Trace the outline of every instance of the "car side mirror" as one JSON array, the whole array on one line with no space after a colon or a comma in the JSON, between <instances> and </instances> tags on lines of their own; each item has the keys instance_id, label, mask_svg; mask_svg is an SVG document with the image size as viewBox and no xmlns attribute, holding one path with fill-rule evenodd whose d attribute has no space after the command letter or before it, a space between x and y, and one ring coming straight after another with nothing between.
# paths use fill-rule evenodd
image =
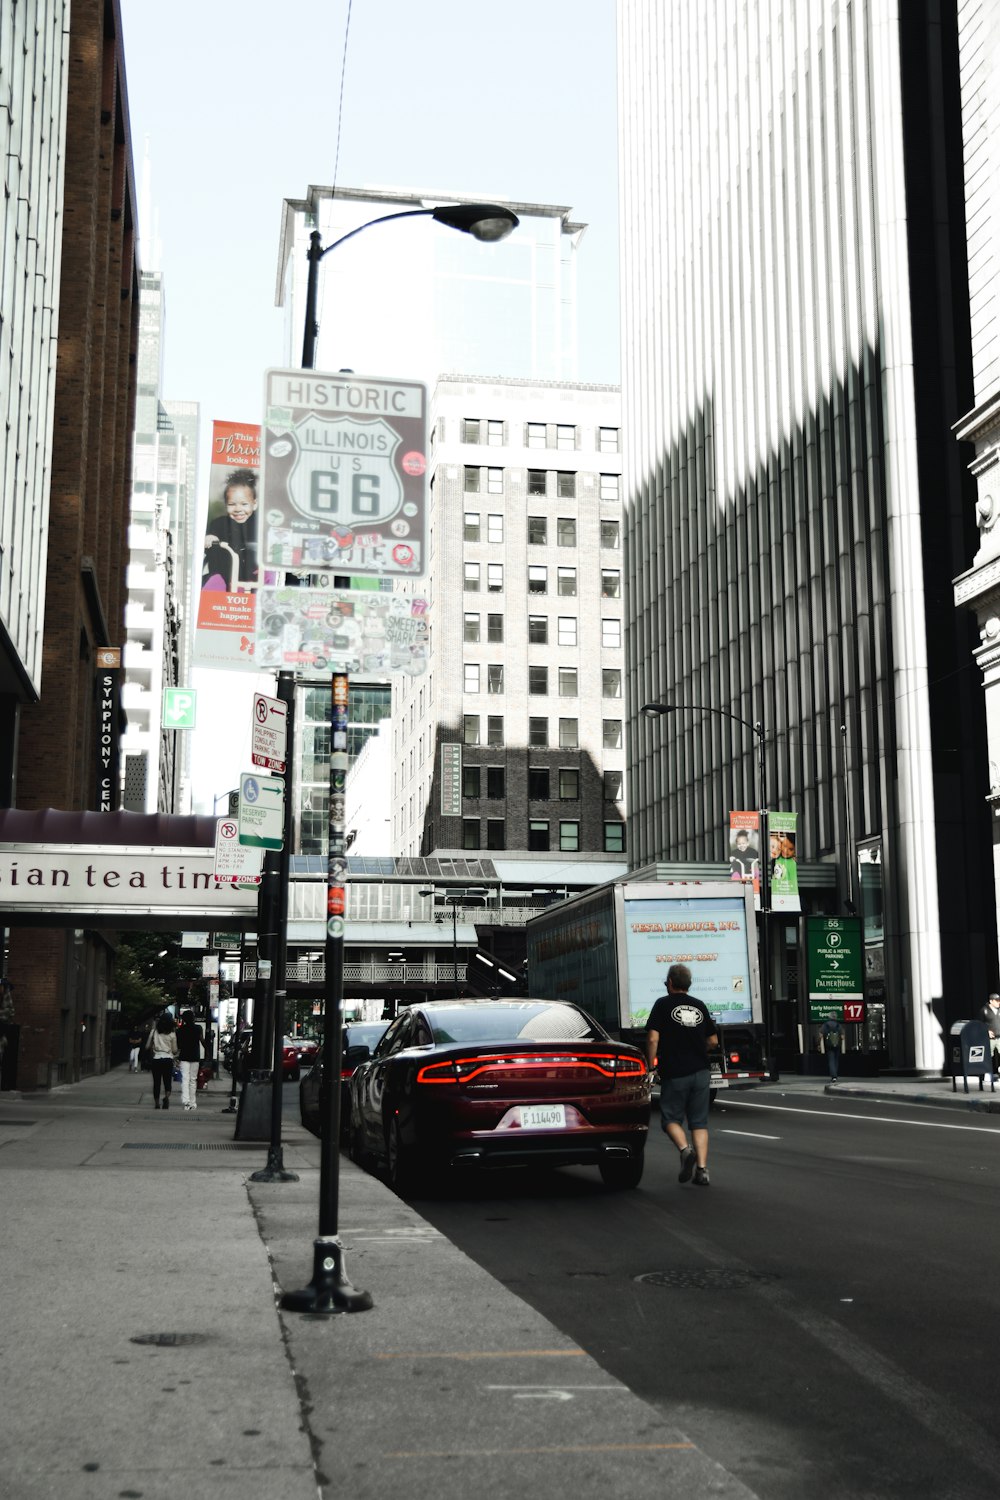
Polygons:
<instances>
[{"instance_id":1,"label":"car side mirror","mask_svg":"<svg viewBox=\"0 0 1000 1500\"><path fill-rule=\"evenodd\" d=\"M347 1048L344 1054L344 1063L354 1068L370 1059L372 1054L368 1045L358 1044Z\"/></svg>"}]
</instances>

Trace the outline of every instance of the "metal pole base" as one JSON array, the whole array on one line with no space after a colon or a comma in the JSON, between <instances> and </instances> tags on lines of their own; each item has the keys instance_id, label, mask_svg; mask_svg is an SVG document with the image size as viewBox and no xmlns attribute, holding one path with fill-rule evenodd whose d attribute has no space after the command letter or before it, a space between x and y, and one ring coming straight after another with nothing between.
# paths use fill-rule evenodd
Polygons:
<instances>
[{"instance_id":1,"label":"metal pole base","mask_svg":"<svg viewBox=\"0 0 1000 1500\"><path fill-rule=\"evenodd\" d=\"M264 1168L251 1174L249 1180L255 1182L295 1182L299 1180L298 1175L293 1172L285 1170L283 1166L283 1155L281 1147L269 1149L267 1164Z\"/></svg>"},{"instance_id":2,"label":"metal pole base","mask_svg":"<svg viewBox=\"0 0 1000 1500\"><path fill-rule=\"evenodd\" d=\"M343 1260L343 1249L337 1236L324 1236L314 1240L314 1262L313 1279L307 1287L301 1290L283 1294L280 1300L281 1307L287 1310L313 1314L334 1314L360 1312L373 1308L373 1300L369 1292L356 1290L347 1278Z\"/></svg>"}]
</instances>

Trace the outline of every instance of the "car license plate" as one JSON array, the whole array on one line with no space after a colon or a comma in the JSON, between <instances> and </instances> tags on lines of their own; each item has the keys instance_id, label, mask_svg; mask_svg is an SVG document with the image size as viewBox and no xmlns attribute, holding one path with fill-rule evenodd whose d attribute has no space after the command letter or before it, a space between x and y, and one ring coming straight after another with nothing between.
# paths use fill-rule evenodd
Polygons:
<instances>
[{"instance_id":1,"label":"car license plate","mask_svg":"<svg viewBox=\"0 0 1000 1500\"><path fill-rule=\"evenodd\" d=\"M522 1128L533 1129L545 1129L566 1128L565 1107L561 1104L540 1106L520 1106L520 1120Z\"/></svg>"}]
</instances>

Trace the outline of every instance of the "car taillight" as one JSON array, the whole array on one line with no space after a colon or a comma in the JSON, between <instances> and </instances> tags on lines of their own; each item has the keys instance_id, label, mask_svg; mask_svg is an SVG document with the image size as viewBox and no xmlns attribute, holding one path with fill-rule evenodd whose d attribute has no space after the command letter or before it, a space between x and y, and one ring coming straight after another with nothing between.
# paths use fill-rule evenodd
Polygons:
<instances>
[{"instance_id":1,"label":"car taillight","mask_svg":"<svg viewBox=\"0 0 1000 1500\"><path fill-rule=\"evenodd\" d=\"M597 1071L608 1077L626 1076L641 1077L647 1070L645 1062L639 1057L620 1056L616 1054L530 1054L507 1056L474 1056L427 1064L417 1071L416 1080L417 1084L448 1084L471 1080L485 1073L498 1070L549 1070L567 1065Z\"/></svg>"},{"instance_id":2,"label":"car taillight","mask_svg":"<svg viewBox=\"0 0 1000 1500\"><path fill-rule=\"evenodd\" d=\"M354 1068L342 1068L340 1076L342 1080L347 1080L351 1078L355 1070Z\"/></svg>"},{"instance_id":3,"label":"car taillight","mask_svg":"<svg viewBox=\"0 0 1000 1500\"><path fill-rule=\"evenodd\" d=\"M738 1064L740 1060L740 1056L739 1052L731 1052L729 1055L730 1062L734 1064Z\"/></svg>"}]
</instances>

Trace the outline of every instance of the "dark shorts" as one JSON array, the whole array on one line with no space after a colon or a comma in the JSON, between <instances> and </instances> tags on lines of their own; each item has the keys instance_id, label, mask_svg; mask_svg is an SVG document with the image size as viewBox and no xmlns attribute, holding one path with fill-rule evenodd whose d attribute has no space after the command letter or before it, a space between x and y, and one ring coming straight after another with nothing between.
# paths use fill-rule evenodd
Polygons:
<instances>
[{"instance_id":1,"label":"dark shorts","mask_svg":"<svg viewBox=\"0 0 1000 1500\"><path fill-rule=\"evenodd\" d=\"M664 1123L683 1125L685 1118L690 1129L707 1129L710 1103L710 1089L711 1071L706 1068L695 1073L674 1078L661 1078L660 1109Z\"/></svg>"}]
</instances>

